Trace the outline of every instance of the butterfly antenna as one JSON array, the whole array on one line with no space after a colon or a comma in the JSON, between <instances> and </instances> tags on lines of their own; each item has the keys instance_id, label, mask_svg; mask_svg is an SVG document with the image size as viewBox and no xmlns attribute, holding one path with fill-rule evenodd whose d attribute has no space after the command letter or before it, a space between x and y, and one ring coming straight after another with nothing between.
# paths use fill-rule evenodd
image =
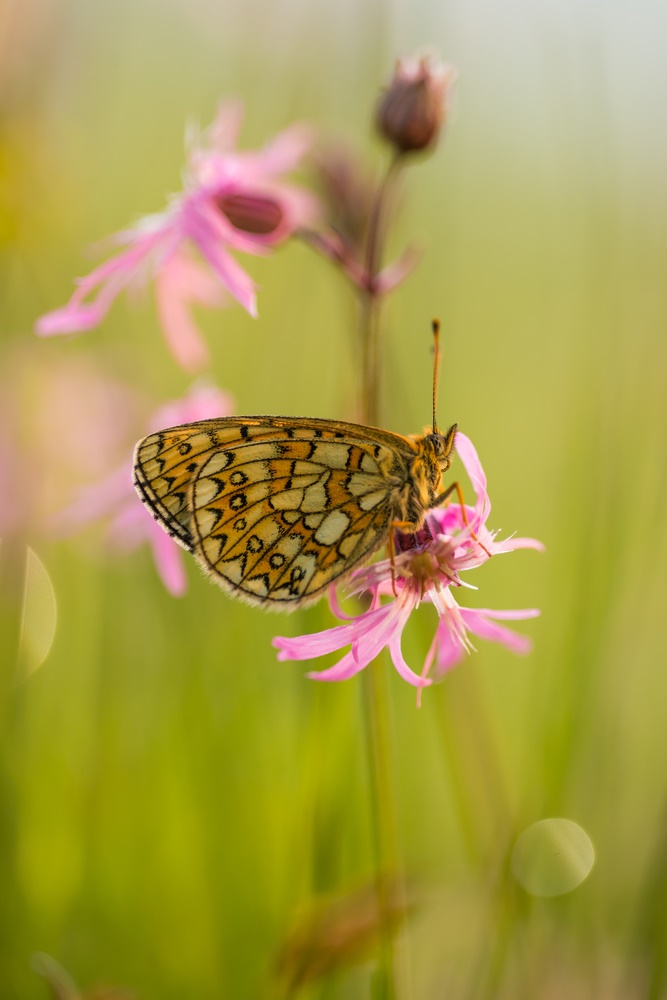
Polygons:
<instances>
[{"instance_id":1,"label":"butterfly antenna","mask_svg":"<svg viewBox=\"0 0 667 1000\"><path fill-rule=\"evenodd\" d=\"M433 382L433 433L437 434L437 422L436 417L438 380L440 356L440 341L439 339L440 325L438 318L432 320L432 325L434 341L434 359Z\"/></svg>"}]
</instances>

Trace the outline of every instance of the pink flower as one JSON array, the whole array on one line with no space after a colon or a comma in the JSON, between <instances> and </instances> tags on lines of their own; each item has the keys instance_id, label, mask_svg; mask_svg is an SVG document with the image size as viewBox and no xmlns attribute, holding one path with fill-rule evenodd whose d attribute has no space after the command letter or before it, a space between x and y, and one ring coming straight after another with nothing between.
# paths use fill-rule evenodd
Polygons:
<instances>
[{"instance_id":1,"label":"pink flower","mask_svg":"<svg viewBox=\"0 0 667 1000\"><path fill-rule=\"evenodd\" d=\"M136 421L138 399L130 388L83 359L46 357L40 345L28 342L19 348L0 355L0 538L13 537L35 542L45 534L49 521L71 494L73 484L93 479L115 465Z\"/></svg>"},{"instance_id":2,"label":"pink flower","mask_svg":"<svg viewBox=\"0 0 667 1000\"><path fill-rule=\"evenodd\" d=\"M134 227L116 234L113 241L126 247L82 279L67 305L39 318L35 331L42 336L90 330L104 319L117 295L125 288L144 285L154 279L158 313L171 354L187 370L198 370L208 362L208 352L190 312L193 304L221 306L228 292L254 317L257 313L255 283L230 253L230 249L262 256L291 236L296 229L311 222L316 213L314 197L281 181L281 175L295 168L309 145L309 135L302 126L292 126L257 153L239 153L234 148L243 113L238 102L223 103L211 128L191 144L184 192L173 197L163 213L145 217Z\"/></svg>"},{"instance_id":3,"label":"pink flower","mask_svg":"<svg viewBox=\"0 0 667 1000\"><path fill-rule=\"evenodd\" d=\"M69 534L86 524L101 519L110 519L108 534L109 541L117 551L130 551L145 542L150 545L157 570L166 589L174 596L182 596L187 588L187 581L181 558L181 550L155 521L139 499L133 487L131 458L98 483L81 490L77 499L52 522L52 528L60 534ZM183 399L172 401L164 405L153 414L147 430L156 430L170 426L229 414L232 410L231 399L227 394L210 385L199 385L192 388Z\"/></svg>"},{"instance_id":4,"label":"pink flower","mask_svg":"<svg viewBox=\"0 0 667 1000\"><path fill-rule=\"evenodd\" d=\"M459 431L455 444L476 494L475 507L465 506L465 513L457 502L429 513L423 528L415 535L396 534L396 552L394 567L396 596L387 604L380 603L383 596L393 597L391 560L385 559L358 571L353 575L350 593L369 592L372 596L370 609L353 618L345 615L332 595L332 609L338 617L348 619L347 623L319 633L292 638L277 637L274 641L280 659L304 660L327 654L350 646L349 650L336 665L323 671L307 674L313 679L334 681L348 679L366 667L384 648L388 648L395 668L406 681L419 689L433 683L429 674L434 664L438 677L450 669L474 648L470 635L498 642L515 653L527 653L531 648L529 639L501 625L497 621L530 618L540 614L536 609L497 611L470 609L459 606L452 593L454 588L467 586L460 577L461 572L479 567L492 556L523 548L544 549L540 542L529 538L514 538L501 541L485 526L491 508L486 489L486 478L475 449L468 438ZM417 674L406 664L401 651L402 634L410 615L422 602L432 603L438 614L438 625L421 673Z\"/></svg>"}]
</instances>

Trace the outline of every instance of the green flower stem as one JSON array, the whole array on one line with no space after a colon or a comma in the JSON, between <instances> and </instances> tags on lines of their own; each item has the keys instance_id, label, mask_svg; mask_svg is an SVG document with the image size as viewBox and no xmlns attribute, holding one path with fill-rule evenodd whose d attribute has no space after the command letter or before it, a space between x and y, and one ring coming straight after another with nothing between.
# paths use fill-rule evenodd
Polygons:
<instances>
[{"instance_id":1,"label":"green flower stem","mask_svg":"<svg viewBox=\"0 0 667 1000\"><path fill-rule=\"evenodd\" d=\"M407 965L401 944L404 907L401 897L403 890L399 848L388 683L384 664L376 662L363 671L362 685L365 725L371 789L380 944L379 963L374 983L373 1000L396 1000L399 996L399 978L403 987L400 995L407 996ZM376 279L380 268L387 202L400 160L396 157L390 164L383 182L379 188L370 219L366 257L367 288L361 293L360 312L361 374L360 421L375 427L379 422L380 374L379 316L380 296L376 287Z\"/></svg>"},{"instance_id":2,"label":"green flower stem","mask_svg":"<svg viewBox=\"0 0 667 1000\"><path fill-rule=\"evenodd\" d=\"M375 1000L395 1000L399 995L397 980L395 936L401 932L402 901L394 898L401 889L397 818L393 773L392 746L387 678L384 662L378 661L363 671L362 686L368 759L371 785L377 902L379 920L380 954L373 996Z\"/></svg>"},{"instance_id":3,"label":"green flower stem","mask_svg":"<svg viewBox=\"0 0 667 1000\"><path fill-rule=\"evenodd\" d=\"M379 421L381 369L381 361L379 347L379 310L380 298L376 283L381 266L383 237L386 229L385 215L392 188L401 164L401 157L395 156L390 163L384 179L377 192L370 216L365 259L367 286L361 293L360 312L361 372L359 413L361 422L376 427Z\"/></svg>"}]
</instances>

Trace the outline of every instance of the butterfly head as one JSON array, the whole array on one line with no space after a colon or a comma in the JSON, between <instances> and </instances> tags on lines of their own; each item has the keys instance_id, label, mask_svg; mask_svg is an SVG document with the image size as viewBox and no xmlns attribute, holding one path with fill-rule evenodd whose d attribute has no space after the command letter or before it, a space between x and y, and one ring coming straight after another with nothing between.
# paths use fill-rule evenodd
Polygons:
<instances>
[{"instance_id":1,"label":"butterfly head","mask_svg":"<svg viewBox=\"0 0 667 1000\"><path fill-rule=\"evenodd\" d=\"M436 462L441 473L447 472L451 464L451 459L450 454L453 448L457 429L457 425L454 423L446 433L442 434L435 428L429 433L425 433L424 440L430 445Z\"/></svg>"}]
</instances>

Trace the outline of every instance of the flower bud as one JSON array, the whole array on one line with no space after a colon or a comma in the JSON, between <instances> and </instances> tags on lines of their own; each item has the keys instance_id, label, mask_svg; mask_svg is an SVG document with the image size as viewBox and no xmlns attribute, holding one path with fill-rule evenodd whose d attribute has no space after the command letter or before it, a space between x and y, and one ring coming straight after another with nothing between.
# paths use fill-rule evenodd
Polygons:
<instances>
[{"instance_id":1,"label":"flower bud","mask_svg":"<svg viewBox=\"0 0 667 1000\"><path fill-rule=\"evenodd\" d=\"M427 149L433 146L446 119L450 94L456 74L452 68L436 61L428 56L398 61L393 78L378 102L376 113L376 124L381 135L394 146L399 154Z\"/></svg>"},{"instance_id":2,"label":"flower bud","mask_svg":"<svg viewBox=\"0 0 667 1000\"><path fill-rule=\"evenodd\" d=\"M283 219L283 212L277 200L260 195L252 195L232 192L221 195L215 199L218 207L236 229L259 236L269 236L277 230Z\"/></svg>"}]
</instances>

